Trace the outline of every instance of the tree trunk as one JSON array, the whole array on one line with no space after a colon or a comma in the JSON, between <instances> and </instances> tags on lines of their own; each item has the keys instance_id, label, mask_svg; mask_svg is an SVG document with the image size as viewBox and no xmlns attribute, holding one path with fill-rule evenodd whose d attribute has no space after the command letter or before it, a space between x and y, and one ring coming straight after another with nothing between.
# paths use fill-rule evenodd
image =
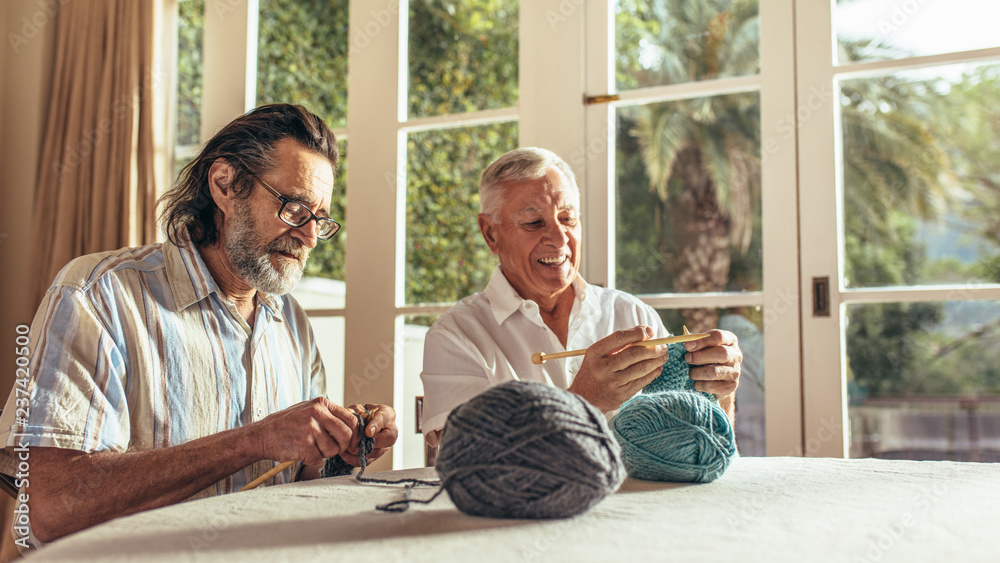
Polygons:
<instances>
[{"instance_id":1,"label":"tree trunk","mask_svg":"<svg viewBox=\"0 0 1000 563\"><path fill-rule=\"evenodd\" d=\"M666 231L669 235L663 243L674 247L664 249L670 258L666 264L667 275L673 278L675 291L682 293L723 292L727 285L730 267L730 219L720 208L714 182L704 169L700 146L692 145L681 151L674 163L671 178L682 186L680 194L667 198ZM693 332L702 332L717 327L718 313L716 308L683 309L686 326Z\"/></svg>"}]
</instances>

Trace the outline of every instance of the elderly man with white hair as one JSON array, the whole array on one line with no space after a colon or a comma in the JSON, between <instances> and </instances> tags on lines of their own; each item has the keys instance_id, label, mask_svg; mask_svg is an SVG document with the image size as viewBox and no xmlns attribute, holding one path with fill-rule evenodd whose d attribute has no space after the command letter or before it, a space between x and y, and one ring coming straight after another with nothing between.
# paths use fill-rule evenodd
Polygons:
<instances>
[{"instance_id":1,"label":"elderly man with white hair","mask_svg":"<svg viewBox=\"0 0 1000 563\"><path fill-rule=\"evenodd\" d=\"M437 321L426 336L422 377L425 394L422 427L429 446L436 446L448 414L459 405L492 386L511 380L544 382L577 393L610 416L628 399L657 377L668 358L667 346L633 346L636 342L670 335L655 310L628 293L587 284L579 274L581 250L580 194L571 168L553 152L537 148L522 148L505 153L484 170L479 184L481 207L478 221L482 236L500 261L484 291L463 299ZM734 394L738 385L742 356L734 333L713 329L708 337L684 344L696 390L715 394L731 420L734 416ZM553 352L587 348L584 357L533 364L530 357L537 351Z\"/></svg>"}]
</instances>

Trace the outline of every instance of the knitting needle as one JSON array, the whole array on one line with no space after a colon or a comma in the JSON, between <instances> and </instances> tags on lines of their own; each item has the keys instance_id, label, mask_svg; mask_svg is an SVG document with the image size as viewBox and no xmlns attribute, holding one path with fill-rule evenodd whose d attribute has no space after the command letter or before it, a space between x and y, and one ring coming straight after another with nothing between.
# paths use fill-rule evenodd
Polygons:
<instances>
[{"instance_id":1,"label":"knitting needle","mask_svg":"<svg viewBox=\"0 0 1000 563\"><path fill-rule=\"evenodd\" d=\"M241 487L240 492L253 489L270 479L296 462L297 460L283 462L252 481L242 488Z\"/></svg>"},{"instance_id":2,"label":"knitting needle","mask_svg":"<svg viewBox=\"0 0 1000 563\"><path fill-rule=\"evenodd\" d=\"M685 333L687 334L664 338L647 340L634 343L633 345L644 346L648 347L652 346L698 340L710 336L708 333ZM588 349L582 349L573 351L559 352L550 354L536 353L531 356L532 363L537 365L542 364L547 360L584 355Z\"/></svg>"}]
</instances>

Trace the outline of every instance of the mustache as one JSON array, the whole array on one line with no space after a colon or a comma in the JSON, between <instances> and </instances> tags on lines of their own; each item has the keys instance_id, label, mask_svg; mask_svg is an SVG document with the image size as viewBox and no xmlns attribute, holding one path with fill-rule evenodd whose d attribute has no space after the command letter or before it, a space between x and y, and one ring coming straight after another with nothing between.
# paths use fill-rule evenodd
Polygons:
<instances>
[{"instance_id":1,"label":"mustache","mask_svg":"<svg viewBox=\"0 0 1000 563\"><path fill-rule=\"evenodd\" d=\"M265 250L269 253L284 252L292 255L304 262L308 257L309 253L309 249L305 248L305 244L291 237L281 237L269 243Z\"/></svg>"}]
</instances>

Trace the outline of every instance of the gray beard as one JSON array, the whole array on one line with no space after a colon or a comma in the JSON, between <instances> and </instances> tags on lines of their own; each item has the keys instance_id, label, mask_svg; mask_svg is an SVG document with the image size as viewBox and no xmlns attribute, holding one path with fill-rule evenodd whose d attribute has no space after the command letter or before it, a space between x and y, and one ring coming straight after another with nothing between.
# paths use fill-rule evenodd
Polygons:
<instances>
[{"instance_id":1,"label":"gray beard","mask_svg":"<svg viewBox=\"0 0 1000 563\"><path fill-rule=\"evenodd\" d=\"M300 265L289 265L280 271L273 266L270 260L270 255L275 252L285 251L300 254L301 245L290 239L275 239L262 250L254 245L256 226L250 214L238 206L236 214L242 216L234 224L225 245L228 257L236 273L249 284L263 293L274 295L282 295L290 292L299 282L303 274L305 261Z\"/></svg>"}]
</instances>

